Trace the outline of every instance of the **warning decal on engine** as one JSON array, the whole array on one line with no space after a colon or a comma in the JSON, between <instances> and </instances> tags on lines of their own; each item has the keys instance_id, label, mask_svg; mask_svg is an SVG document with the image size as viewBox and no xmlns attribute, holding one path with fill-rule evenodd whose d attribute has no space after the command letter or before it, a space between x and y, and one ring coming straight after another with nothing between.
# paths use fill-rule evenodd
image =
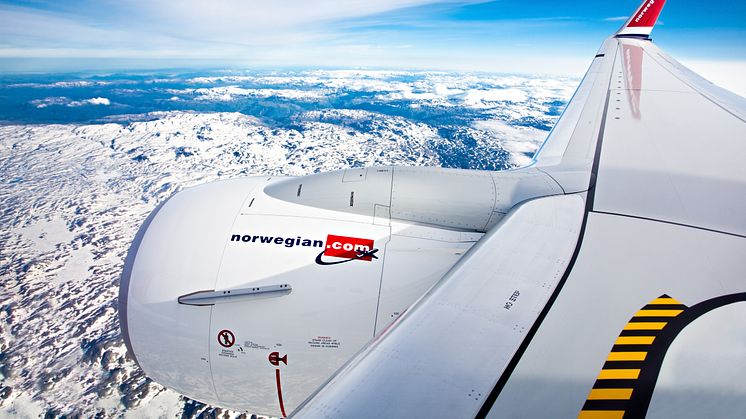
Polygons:
<instances>
[{"instance_id":1,"label":"warning decal on engine","mask_svg":"<svg viewBox=\"0 0 746 419\"><path fill-rule=\"evenodd\" d=\"M235 336L232 331L226 329L222 329L218 334L217 338L220 345L226 348L230 348L235 342Z\"/></svg>"},{"instance_id":2,"label":"warning decal on engine","mask_svg":"<svg viewBox=\"0 0 746 419\"><path fill-rule=\"evenodd\" d=\"M244 346L248 349L255 349L266 350L270 349L266 346L248 340L244 342Z\"/></svg>"},{"instance_id":3,"label":"warning decal on engine","mask_svg":"<svg viewBox=\"0 0 746 419\"><path fill-rule=\"evenodd\" d=\"M314 348L339 348L340 344L338 340L330 337L324 336L318 336L308 341L309 347Z\"/></svg>"}]
</instances>

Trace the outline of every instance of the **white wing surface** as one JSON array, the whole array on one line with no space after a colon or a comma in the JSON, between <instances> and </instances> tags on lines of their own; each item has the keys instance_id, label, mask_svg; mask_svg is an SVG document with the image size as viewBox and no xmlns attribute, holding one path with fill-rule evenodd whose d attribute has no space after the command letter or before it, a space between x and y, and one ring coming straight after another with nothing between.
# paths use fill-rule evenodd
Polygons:
<instances>
[{"instance_id":1,"label":"white wing surface","mask_svg":"<svg viewBox=\"0 0 746 419\"><path fill-rule=\"evenodd\" d=\"M442 280L296 410L296 417L569 417L598 418L649 417L743 417L746 413L746 327L746 144L746 100L704 81L656 47L648 37L665 1L645 0L628 22L603 44L570 103L535 160L535 167L554 178L566 194L532 200L517 206L482 238Z\"/></svg>"}]
</instances>

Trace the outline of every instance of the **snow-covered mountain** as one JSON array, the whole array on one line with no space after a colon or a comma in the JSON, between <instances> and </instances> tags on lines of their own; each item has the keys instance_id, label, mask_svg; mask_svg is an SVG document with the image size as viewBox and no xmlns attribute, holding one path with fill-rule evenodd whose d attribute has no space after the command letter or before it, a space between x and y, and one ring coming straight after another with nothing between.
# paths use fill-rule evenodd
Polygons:
<instances>
[{"instance_id":1,"label":"snow-covered mountain","mask_svg":"<svg viewBox=\"0 0 746 419\"><path fill-rule=\"evenodd\" d=\"M45 112L21 118L22 124L5 114L6 125L0 126L0 378L0 416L196 417L202 414L238 416L242 413L224 411L190 401L148 380L127 355L120 335L117 314L118 284L124 257L136 230L156 204L181 188L223 178L256 175L299 175L342 168L381 165L417 165L503 169L527 163L553 124L577 81L429 73L417 75L397 72L322 71L286 74L219 75L127 81L120 78L6 83L0 90L15 91L15 106L26 106L26 113ZM141 94L140 105L122 105L122 96ZM177 101L184 109L130 113L150 107L168 109ZM50 109L68 123L50 125ZM85 108L105 108L106 113L85 114ZM124 92L126 85L144 92Z\"/></svg>"}]
</instances>

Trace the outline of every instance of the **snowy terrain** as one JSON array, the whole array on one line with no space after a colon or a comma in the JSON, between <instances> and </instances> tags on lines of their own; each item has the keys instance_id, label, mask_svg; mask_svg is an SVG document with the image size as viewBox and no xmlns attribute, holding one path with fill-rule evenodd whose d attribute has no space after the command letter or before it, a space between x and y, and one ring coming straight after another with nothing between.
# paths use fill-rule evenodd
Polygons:
<instances>
[{"instance_id":1,"label":"snowy terrain","mask_svg":"<svg viewBox=\"0 0 746 419\"><path fill-rule=\"evenodd\" d=\"M549 80L537 77L460 75L447 73L413 74L396 72L320 71L284 74L213 75L167 78L44 81L5 83L0 91L12 94L18 109L5 110L0 131L0 350L0 416L195 417L202 415L235 417L241 415L191 402L147 379L126 354L117 319L118 284L124 257L137 228L156 204L179 189L217 179L253 175L299 175L342 168L381 165L417 165L503 169L528 163L576 86L578 80ZM138 94L139 102L124 106L122 98ZM126 85L143 92L124 92ZM66 124L48 124L61 118Z\"/></svg>"}]
</instances>

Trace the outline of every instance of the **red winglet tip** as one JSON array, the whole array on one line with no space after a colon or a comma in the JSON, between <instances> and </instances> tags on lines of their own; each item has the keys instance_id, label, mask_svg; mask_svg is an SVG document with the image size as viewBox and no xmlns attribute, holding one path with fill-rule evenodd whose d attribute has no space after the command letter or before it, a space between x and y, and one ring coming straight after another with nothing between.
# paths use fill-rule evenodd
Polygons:
<instances>
[{"instance_id":1,"label":"red winglet tip","mask_svg":"<svg viewBox=\"0 0 746 419\"><path fill-rule=\"evenodd\" d=\"M648 36L651 32L656 23L664 5L666 0L645 0L637 9L633 15L617 33L617 35L640 36Z\"/></svg>"}]
</instances>

